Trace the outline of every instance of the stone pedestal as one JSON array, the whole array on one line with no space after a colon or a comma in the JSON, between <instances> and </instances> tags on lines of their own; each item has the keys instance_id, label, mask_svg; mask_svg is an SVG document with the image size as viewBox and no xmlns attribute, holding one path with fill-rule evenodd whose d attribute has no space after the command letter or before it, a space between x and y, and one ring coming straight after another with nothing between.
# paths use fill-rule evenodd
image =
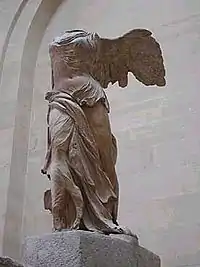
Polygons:
<instances>
[{"instance_id":1,"label":"stone pedestal","mask_svg":"<svg viewBox=\"0 0 200 267\"><path fill-rule=\"evenodd\" d=\"M24 266L45 267L59 267L63 266L68 267L160 267L160 261L159 257L147 250L139 246L136 238L128 236L118 235L107 236L100 234L81 231L65 231L57 233L48 234L38 237L29 237L25 239L23 251L23 258Z\"/></svg>"}]
</instances>

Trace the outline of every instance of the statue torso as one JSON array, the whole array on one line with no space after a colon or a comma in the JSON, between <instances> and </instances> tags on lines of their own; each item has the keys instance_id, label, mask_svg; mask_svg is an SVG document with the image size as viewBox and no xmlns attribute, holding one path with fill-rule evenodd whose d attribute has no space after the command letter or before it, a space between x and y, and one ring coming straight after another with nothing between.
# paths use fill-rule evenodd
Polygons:
<instances>
[{"instance_id":1,"label":"statue torso","mask_svg":"<svg viewBox=\"0 0 200 267\"><path fill-rule=\"evenodd\" d=\"M92 76L81 74L83 75L72 75L72 77L63 77L59 79L56 80L54 86L54 90L59 91L65 92L68 94L81 106L85 105L89 107L93 107L98 101L102 100L106 107L109 113L109 103L107 99L106 95L103 89L99 83L91 77Z\"/></svg>"}]
</instances>

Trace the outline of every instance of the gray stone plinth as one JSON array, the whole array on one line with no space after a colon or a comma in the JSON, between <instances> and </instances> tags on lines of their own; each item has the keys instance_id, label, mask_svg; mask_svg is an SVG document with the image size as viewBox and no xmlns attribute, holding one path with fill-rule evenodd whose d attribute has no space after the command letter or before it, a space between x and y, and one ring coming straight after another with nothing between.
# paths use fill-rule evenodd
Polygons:
<instances>
[{"instance_id":1,"label":"gray stone plinth","mask_svg":"<svg viewBox=\"0 0 200 267\"><path fill-rule=\"evenodd\" d=\"M139 246L136 239L137 238L119 235L106 236L101 234L81 231L66 231L58 233L48 234L38 237L29 237L25 239L23 251L23 260L25 266L44 267L58 267L62 266L71 267L160 267L160 261L159 257L143 248Z\"/></svg>"}]
</instances>

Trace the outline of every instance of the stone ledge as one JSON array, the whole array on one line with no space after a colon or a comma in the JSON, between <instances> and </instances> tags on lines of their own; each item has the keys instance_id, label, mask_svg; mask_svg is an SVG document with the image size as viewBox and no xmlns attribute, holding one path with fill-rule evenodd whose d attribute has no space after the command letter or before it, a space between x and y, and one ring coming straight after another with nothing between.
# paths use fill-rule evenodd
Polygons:
<instances>
[{"instance_id":1,"label":"stone ledge","mask_svg":"<svg viewBox=\"0 0 200 267\"><path fill-rule=\"evenodd\" d=\"M143 267L160 267L160 260L158 256L147 250L139 246L138 241L134 237L118 235L107 236L100 234L82 231L64 231L61 232L43 235L44 236L27 237L23 246L23 260L25 266L44 267L58 267L62 266L71 267Z\"/></svg>"},{"instance_id":2,"label":"stone ledge","mask_svg":"<svg viewBox=\"0 0 200 267\"><path fill-rule=\"evenodd\" d=\"M18 263L12 259L8 257L0 257L0 267L22 267L24 266Z\"/></svg>"}]
</instances>

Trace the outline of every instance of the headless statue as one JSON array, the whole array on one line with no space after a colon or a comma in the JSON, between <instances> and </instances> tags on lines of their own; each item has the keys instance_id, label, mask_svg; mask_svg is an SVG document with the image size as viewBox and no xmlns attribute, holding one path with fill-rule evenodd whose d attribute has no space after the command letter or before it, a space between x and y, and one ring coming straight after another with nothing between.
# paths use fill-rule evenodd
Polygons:
<instances>
[{"instance_id":1,"label":"headless statue","mask_svg":"<svg viewBox=\"0 0 200 267\"><path fill-rule=\"evenodd\" d=\"M44 195L44 202L45 208L51 211L53 218L53 226L55 230L73 229L93 231L108 234L114 233L119 234L130 234L130 231L119 226L118 218L119 187L115 167L117 156L117 144L116 139L112 133L109 118L109 103L104 90L108 87L109 83L113 84L118 81L119 87L126 87L128 82L128 72L133 73L137 80L147 86L152 85L165 86L165 70L160 46L149 31L144 29L134 29L121 37L112 40L102 38L97 34L79 30L66 31L62 36L54 39L49 48L52 71L52 90L46 93L46 97L49 107L47 118L48 130L48 148L42 173L47 175L51 181L51 190L47 190Z\"/></svg>"}]
</instances>

